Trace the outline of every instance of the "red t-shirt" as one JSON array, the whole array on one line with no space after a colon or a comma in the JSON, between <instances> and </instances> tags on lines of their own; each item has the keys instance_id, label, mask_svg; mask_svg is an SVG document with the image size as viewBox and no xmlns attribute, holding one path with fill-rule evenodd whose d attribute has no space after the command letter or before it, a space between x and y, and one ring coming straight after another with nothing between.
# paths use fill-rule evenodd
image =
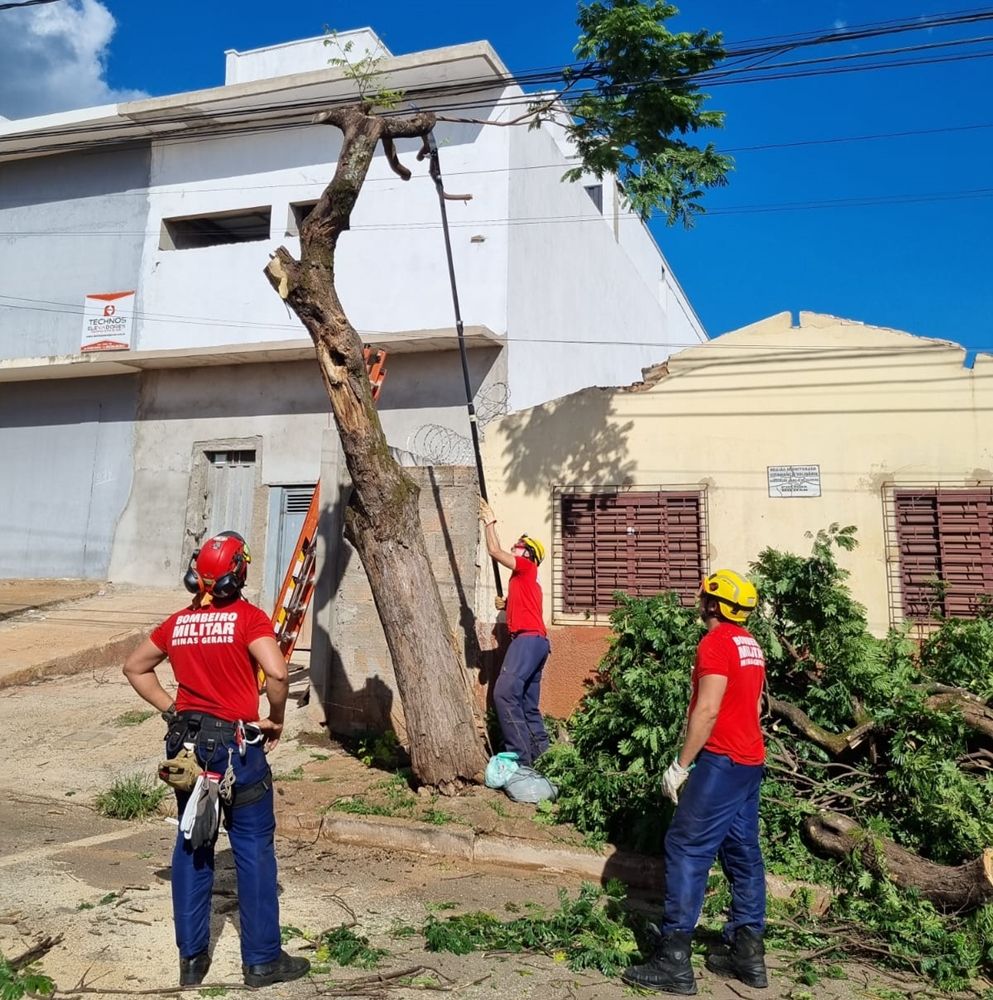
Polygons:
<instances>
[{"instance_id":1,"label":"red t-shirt","mask_svg":"<svg viewBox=\"0 0 993 1000\"><path fill-rule=\"evenodd\" d=\"M739 764L762 765L765 759L764 742L759 721L758 703L765 682L765 661L761 648L747 630L733 623L723 622L703 637L698 646L692 686L691 711L696 701L699 679L708 674L727 676L728 683L713 730L703 749L726 756Z\"/></svg>"},{"instance_id":2,"label":"red t-shirt","mask_svg":"<svg viewBox=\"0 0 993 1000\"><path fill-rule=\"evenodd\" d=\"M534 632L546 636L546 630L543 619L543 606L542 591L537 579L538 568L535 563L523 556L516 556L514 569L509 582L506 609L506 620L510 632Z\"/></svg>"},{"instance_id":3,"label":"red t-shirt","mask_svg":"<svg viewBox=\"0 0 993 1000\"><path fill-rule=\"evenodd\" d=\"M177 711L199 711L230 721L257 721L259 717L259 697L255 665L247 647L257 639L274 634L270 618L259 608L239 598L228 603L197 608L186 608L172 615L150 634L151 642L168 655L179 687L176 702Z\"/></svg>"}]
</instances>

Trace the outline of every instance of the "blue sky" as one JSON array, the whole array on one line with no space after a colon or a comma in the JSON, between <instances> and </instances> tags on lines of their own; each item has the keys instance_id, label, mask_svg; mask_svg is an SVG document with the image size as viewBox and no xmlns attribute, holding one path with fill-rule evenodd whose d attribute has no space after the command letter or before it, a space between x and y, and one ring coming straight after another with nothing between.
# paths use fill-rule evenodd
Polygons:
<instances>
[{"instance_id":1,"label":"blue sky","mask_svg":"<svg viewBox=\"0 0 993 1000\"><path fill-rule=\"evenodd\" d=\"M932 134L738 152L730 186L707 197L712 213L688 233L653 223L653 232L712 336L782 310L813 310L957 341L973 348L993 350L993 250L993 126ZM245 49L318 34L326 22L339 29L370 25L395 54L487 38L513 71L558 66L570 61L577 32L573 0L406 2L377 0L273 4L244 0L238 4L174 1L158 4L103 0L117 24L97 61L107 88L158 95L222 84L225 48ZM729 149L871 134L993 125L993 58L934 65L713 88L711 106L727 112L727 126L716 142ZM828 0L815 4L786 0L714 1L685 5L676 26L723 31L727 42L961 10L947 0L913 3L886 0ZM784 57L795 58L992 34L993 24L980 24L843 44ZM922 200L858 207L772 208L830 201L906 197ZM12 15L41 17L64 5L57 3ZM82 12L97 16L97 0L71 0ZM987 188L985 197L927 199Z\"/></svg>"}]
</instances>

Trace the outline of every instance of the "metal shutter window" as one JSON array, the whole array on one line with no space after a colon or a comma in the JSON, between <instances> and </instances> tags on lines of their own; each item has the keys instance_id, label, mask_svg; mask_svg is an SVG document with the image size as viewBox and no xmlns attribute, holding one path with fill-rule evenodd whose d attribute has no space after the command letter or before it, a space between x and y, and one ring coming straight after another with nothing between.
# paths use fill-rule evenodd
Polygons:
<instances>
[{"instance_id":1,"label":"metal shutter window","mask_svg":"<svg viewBox=\"0 0 993 1000\"><path fill-rule=\"evenodd\" d=\"M633 596L650 596L665 590L675 590L687 605L694 603L704 571L703 546L703 497L699 491L633 491L629 492L561 493L561 606L564 613L608 612L614 608L613 592L622 591Z\"/></svg>"},{"instance_id":2,"label":"metal shutter window","mask_svg":"<svg viewBox=\"0 0 993 1000\"><path fill-rule=\"evenodd\" d=\"M976 614L980 595L993 593L993 488L894 490L895 524L900 563L900 586L904 618L916 620L926 619L934 613L952 617L970 617ZM943 594L936 585L939 581L945 585Z\"/></svg>"}]
</instances>

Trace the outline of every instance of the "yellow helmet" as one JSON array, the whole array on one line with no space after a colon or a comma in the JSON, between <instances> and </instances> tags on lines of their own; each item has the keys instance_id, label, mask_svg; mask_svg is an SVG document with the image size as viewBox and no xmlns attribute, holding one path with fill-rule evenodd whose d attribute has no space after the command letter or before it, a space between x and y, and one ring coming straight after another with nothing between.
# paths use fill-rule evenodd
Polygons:
<instances>
[{"instance_id":1,"label":"yellow helmet","mask_svg":"<svg viewBox=\"0 0 993 1000\"><path fill-rule=\"evenodd\" d=\"M519 542L529 549L533 556L536 563L540 565L545 557L545 546L539 541L531 537L526 534L522 534L519 539Z\"/></svg>"},{"instance_id":2,"label":"yellow helmet","mask_svg":"<svg viewBox=\"0 0 993 1000\"><path fill-rule=\"evenodd\" d=\"M752 583L735 571L727 569L721 569L704 578L701 585L700 595L712 596L717 599L722 616L730 621L738 623L744 622L749 614L754 610L758 602L757 590Z\"/></svg>"}]
</instances>

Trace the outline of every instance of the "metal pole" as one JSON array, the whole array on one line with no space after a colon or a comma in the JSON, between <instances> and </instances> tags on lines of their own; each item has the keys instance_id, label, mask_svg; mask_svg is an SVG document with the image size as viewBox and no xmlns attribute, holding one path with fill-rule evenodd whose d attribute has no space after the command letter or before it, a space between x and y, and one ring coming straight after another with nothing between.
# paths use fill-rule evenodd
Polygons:
<instances>
[{"instance_id":1,"label":"metal pole","mask_svg":"<svg viewBox=\"0 0 993 1000\"><path fill-rule=\"evenodd\" d=\"M429 172L434 182L438 193L456 325L470 430L481 497L488 500L481 457L477 416L475 411L466 350L463 324L460 309L448 221L444 187L441 173L439 152L432 130L426 138L430 156ZM497 596L503 596L503 592L498 563L494 558L492 562Z\"/></svg>"}]
</instances>

